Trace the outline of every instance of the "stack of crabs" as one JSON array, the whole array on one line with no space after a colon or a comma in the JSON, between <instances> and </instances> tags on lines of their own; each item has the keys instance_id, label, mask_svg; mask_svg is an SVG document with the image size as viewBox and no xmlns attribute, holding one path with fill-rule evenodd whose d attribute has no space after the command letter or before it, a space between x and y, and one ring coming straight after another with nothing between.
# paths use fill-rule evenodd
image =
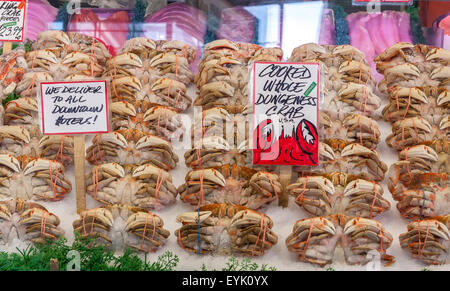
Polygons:
<instances>
[{"instance_id":1,"label":"stack of crabs","mask_svg":"<svg viewBox=\"0 0 450 291\"><path fill-rule=\"evenodd\" d=\"M394 258L386 253L393 240L392 236L381 223L372 218L390 209L390 204L383 196L383 189L380 184L387 170L387 166L381 159L377 149L380 138L380 132L377 122L378 113L382 100L375 94L376 84L365 56L361 51L349 45L319 45L311 43L300 46L294 49L288 62L318 62L323 73L323 100L319 102L319 165L314 167L306 166L295 166L294 171L299 174L297 180L286 188L294 200L311 218L302 219L296 222L291 233L286 240L287 249L296 253L299 260L323 266L332 263L336 247L341 246L347 264L365 264L377 257L388 265L394 262Z\"/></svg>"},{"instance_id":2,"label":"stack of crabs","mask_svg":"<svg viewBox=\"0 0 450 291\"><path fill-rule=\"evenodd\" d=\"M196 207L196 211L181 214L176 218L183 226L174 233L178 238L178 243L182 248L195 253L204 253L239 254L255 256L263 255L265 251L277 243L277 237L272 230L273 222L268 216L257 211L276 200L282 189L278 175L272 172L248 167L251 162L251 157L248 145L248 118L252 106L248 106L248 96L249 66L255 61L280 61L282 57L281 48L264 48L253 44L233 42L221 39L205 44L203 57L194 81L199 91L194 103L199 109L194 118L194 123L191 129L191 148L184 154L186 166L191 169L185 177L185 183L178 187L181 201Z\"/></svg>"},{"instance_id":3,"label":"stack of crabs","mask_svg":"<svg viewBox=\"0 0 450 291\"><path fill-rule=\"evenodd\" d=\"M384 79L379 83L379 90L388 97L389 103L383 110L383 118L392 123L392 133L386 140L388 145L398 151L398 161L391 165L388 174L388 188L397 202L397 208L403 217L412 220L407 227L407 232L400 235L400 245L415 257L428 264L450 263L446 255L450 249L450 193L449 189L450 179L450 51L440 48L418 44L397 43L375 58L378 72L384 75Z\"/></svg>"},{"instance_id":4,"label":"stack of crabs","mask_svg":"<svg viewBox=\"0 0 450 291\"><path fill-rule=\"evenodd\" d=\"M195 59L195 49L180 41L155 41L140 36L127 41L117 55L107 60L102 77L111 79L112 105L112 132L95 136L86 151L86 156L92 167L87 176L87 193L107 207L90 209L83 212L78 220L73 223L74 229L83 236L96 238L100 242L110 245L116 250L129 247L146 252L152 252L163 246L170 233L164 228L162 219L149 211L159 210L175 203L178 192L172 181L172 177L169 171L175 168L179 160L173 149L173 143L182 140L184 130L180 114L190 108L192 100L188 92L195 77L188 65Z\"/></svg>"},{"instance_id":5,"label":"stack of crabs","mask_svg":"<svg viewBox=\"0 0 450 291\"><path fill-rule=\"evenodd\" d=\"M55 239L63 233L59 226L59 219L41 206L28 200L57 201L62 199L73 189L65 174L65 167L71 166L73 159L73 138L64 136L42 136L39 127L37 95L39 81L72 81L90 79L101 76L107 60L110 56L105 46L93 38L76 33L66 33L59 31L46 31L41 33L28 51L20 47L0 57L1 76L0 87L0 96L5 109L2 113L3 125L0 129L0 136L1 200L1 237L3 242L9 242L14 238L40 243L46 239Z\"/></svg>"}]
</instances>

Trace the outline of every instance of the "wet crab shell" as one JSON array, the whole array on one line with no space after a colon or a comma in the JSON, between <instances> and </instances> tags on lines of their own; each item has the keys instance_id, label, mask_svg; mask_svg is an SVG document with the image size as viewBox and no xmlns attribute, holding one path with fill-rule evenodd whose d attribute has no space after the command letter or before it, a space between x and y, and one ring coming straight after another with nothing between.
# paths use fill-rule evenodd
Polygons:
<instances>
[{"instance_id":1,"label":"wet crab shell","mask_svg":"<svg viewBox=\"0 0 450 291\"><path fill-rule=\"evenodd\" d=\"M177 194L177 189L172 183L172 176L167 172L150 164L134 165L120 165L116 163L106 163L95 166L86 176L87 185L86 189L88 194L93 196L94 199L106 205L121 204L137 207L149 210L152 209L160 209L175 203Z\"/></svg>"},{"instance_id":2,"label":"wet crab shell","mask_svg":"<svg viewBox=\"0 0 450 291\"><path fill-rule=\"evenodd\" d=\"M151 163L165 170L169 170L175 168L178 161L178 157L174 152L171 143L157 136L146 134L144 132L134 129L118 130L105 134L96 135L92 141L92 145L87 148L86 152L86 156L89 162L93 164L99 164L107 162L113 162L121 164L134 164Z\"/></svg>"},{"instance_id":3,"label":"wet crab shell","mask_svg":"<svg viewBox=\"0 0 450 291\"><path fill-rule=\"evenodd\" d=\"M296 182L286 187L290 195L295 197L295 203L312 216L323 216L340 213L353 216L368 218L372 218L390 209L390 204L383 196L383 189L379 183L362 179L357 176L351 175L344 173L335 172L335 173L299 177Z\"/></svg>"},{"instance_id":4,"label":"wet crab shell","mask_svg":"<svg viewBox=\"0 0 450 291\"><path fill-rule=\"evenodd\" d=\"M24 156L15 157L11 155L0 154L0 176L3 178L0 186L0 196L4 199L12 197L16 197L21 199L28 200L32 199L35 200L58 201L64 198L66 194L70 193L72 187L70 181L64 175L64 169L63 165L55 161L39 158L35 158Z\"/></svg>"},{"instance_id":5,"label":"wet crab shell","mask_svg":"<svg viewBox=\"0 0 450 291\"><path fill-rule=\"evenodd\" d=\"M183 225L175 231L178 244L187 251L200 254L239 254L247 256L259 256L264 254L266 250L270 248L277 243L278 239L271 229L273 225L272 221L268 216L241 206L223 204L211 204L200 207L196 212L189 212L178 215L177 220Z\"/></svg>"},{"instance_id":6,"label":"wet crab shell","mask_svg":"<svg viewBox=\"0 0 450 291\"><path fill-rule=\"evenodd\" d=\"M3 244L7 244L15 238L17 238L23 241L29 241L33 243L44 243L48 240L55 240L64 235L64 231L59 226L60 221L57 216L49 212L42 205L32 202L24 201L18 198L4 201L0 201L0 242Z\"/></svg>"},{"instance_id":7,"label":"wet crab shell","mask_svg":"<svg viewBox=\"0 0 450 291\"><path fill-rule=\"evenodd\" d=\"M9 94L13 93L18 83L21 81L27 67L28 67L25 58L25 50L17 48L12 51L8 53L4 53L0 58L0 92L2 96L2 99L6 98Z\"/></svg>"},{"instance_id":8,"label":"wet crab shell","mask_svg":"<svg viewBox=\"0 0 450 291\"><path fill-rule=\"evenodd\" d=\"M170 234L169 231L163 228L164 223L161 217L154 214L143 209L118 204L111 206L86 210L80 213L80 218L73 222L73 226L74 232L80 234L82 238L89 238L94 239L94 242L107 246L114 251L124 251L129 248L138 251L149 253L154 252L164 246Z\"/></svg>"},{"instance_id":9,"label":"wet crab shell","mask_svg":"<svg viewBox=\"0 0 450 291\"><path fill-rule=\"evenodd\" d=\"M231 203L245 206L251 209L258 209L276 200L282 188L279 180L279 176L275 174L234 165L226 165L221 167L193 170L188 172L185 179L185 183L178 187L178 192L182 201L193 205L203 205L213 203Z\"/></svg>"},{"instance_id":10,"label":"wet crab shell","mask_svg":"<svg viewBox=\"0 0 450 291\"><path fill-rule=\"evenodd\" d=\"M392 243L393 239L391 234L387 232L382 224L374 220L364 218L347 216L338 214L327 216L310 218L299 220L294 224L293 230L286 240L286 245L289 251L294 252L300 261L315 264L322 267L333 262L335 250L338 245L343 249L346 262L352 265L358 264L362 265L366 264L374 259L379 258L387 265L391 264L395 261L394 257L385 253Z\"/></svg>"}]
</instances>

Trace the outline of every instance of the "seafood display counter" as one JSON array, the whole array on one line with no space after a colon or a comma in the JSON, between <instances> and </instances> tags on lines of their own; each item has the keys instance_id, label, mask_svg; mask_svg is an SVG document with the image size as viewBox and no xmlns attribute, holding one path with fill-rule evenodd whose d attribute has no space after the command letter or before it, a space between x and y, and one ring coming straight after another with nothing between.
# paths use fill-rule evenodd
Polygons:
<instances>
[{"instance_id":1,"label":"seafood display counter","mask_svg":"<svg viewBox=\"0 0 450 291\"><path fill-rule=\"evenodd\" d=\"M418 40L415 29L417 10L413 1L409 11L354 12L345 18L344 8L333 2L318 17L323 24L314 43L300 40L288 51L282 41L261 43L260 39L270 37L256 34L260 23L254 5L223 8L221 27L215 30L205 24L211 22L212 13L203 10L202 5L175 3L161 6L157 12L145 1L136 1L135 7L122 7L126 17L109 7L82 8L80 14L68 15L66 6L57 8L44 1L30 0L27 4L29 41L4 51L0 58L0 92L2 98L0 136L0 251L12 252L36 243L44 243L64 237L71 243L77 236L120 254L130 249L140 257L153 260L168 250L180 258L177 270L219 269L231 257L251 257L252 261L281 270L420 270L425 269L448 270L447 253L450 247L450 114L450 51L437 44ZM292 166L292 177L285 186L278 167L271 165L252 165L252 133L251 68L255 62L319 62L323 84L319 115L319 166ZM41 134L38 92L40 82L83 81L106 78L110 84L111 132L86 137L86 209L76 209L73 136ZM97 31L79 31L90 13L109 16L106 22L127 24L123 40L104 27ZM363 41L359 22L364 16L368 22L383 23L388 31L376 36L374 32L367 32ZM176 29L160 37L152 37L158 24L175 23L182 37L177 37ZM30 26L41 9L47 10L39 31ZM241 37L232 30L244 27L237 18L256 31L244 31ZM284 194L289 200L287 207L280 206L279 201ZM401 16L402 24L394 24L392 15ZM383 44L372 43L378 36L384 40ZM193 14L200 19L191 28ZM133 30L137 23L141 24L141 31Z\"/></svg>"}]
</instances>

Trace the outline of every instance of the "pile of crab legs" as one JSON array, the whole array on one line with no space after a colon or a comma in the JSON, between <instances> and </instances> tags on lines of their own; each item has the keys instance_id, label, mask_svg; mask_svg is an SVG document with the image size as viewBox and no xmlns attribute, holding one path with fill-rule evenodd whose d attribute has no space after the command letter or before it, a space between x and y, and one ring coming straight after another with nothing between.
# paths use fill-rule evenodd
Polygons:
<instances>
[{"instance_id":1,"label":"pile of crab legs","mask_svg":"<svg viewBox=\"0 0 450 291\"><path fill-rule=\"evenodd\" d=\"M378 215L390 209L390 204L383 196L383 189L380 183L384 178L388 167L381 159L376 147L380 141L380 132L377 121L382 100L376 94L376 83L372 76L371 69L363 53L349 45L321 45L310 43L295 48L288 62L319 62L323 75L323 100L319 102L319 165L314 167L306 166L295 166L293 171L299 174L295 182L287 186L288 193L294 197L294 202L313 218L299 219L294 225L292 233L286 239L286 247L298 256L298 260L322 266L332 263L337 245L342 248L346 263L351 264L365 264L376 258L388 265L394 263L394 257L386 253L393 240L392 236L381 223L373 219Z\"/></svg>"},{"instance_id":2,"label":"pile of crab legs","mask_svg":"<svg viewBox=\"0 0 450 291\"><path fill-rule=\"evenodd\" d=\"M265 169L251 168L251 155L248 147L249 141L248 128L250 115L248 97L249 67L255 61L280 61L282 57L281 48L263 48L254 44L240 43L222 39L205 44L204 53L194 80L199 92L193 104L201 109L195 116L191 131L192 148L186 151L184 156L186 165L190 169L185 178L185 183L177 187L181 201L197 207L196 211L180 214L177 219L182 225L175 233L178 239L178 244L185 250L196 253L235 254L259 256L276 244L278 239L272 230L273 223L270 217L258 211L276 200L282 189L278 175Z\"/></svg>"},{"instance_id":3,"label":"pile of crab legs","mask_svg":"<svg viewBox=\"0 0 450 291\"><path fill-rule=\"evenodd\" d=\"M388 188L397 202L397 209L403 217L412 220L407 227L407 232L400 235L400 243L402 248L410 252L412 256L428 264L437 264L450 263L446 255L450 250L450 193L449 189L450 179L450 51L426 45L405 43L397 43L375 58L377 71L385 76L379 84L379 90L388 97L389 104L382 111L383 118L392 124L392 133L386 139L388 145L398 151L398 161L391 165L388 174Z\"/></svg>"}]
</instances>

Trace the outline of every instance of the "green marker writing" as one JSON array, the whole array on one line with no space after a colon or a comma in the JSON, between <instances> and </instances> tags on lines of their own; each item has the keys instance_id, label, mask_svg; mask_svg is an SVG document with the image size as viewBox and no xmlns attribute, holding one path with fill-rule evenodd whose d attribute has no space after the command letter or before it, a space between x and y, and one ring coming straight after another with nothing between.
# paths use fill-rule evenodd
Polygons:
<instances>
[{"instance_id":1,"label":"green marker writing","mask_svg":"<svg viewBox=\"0 0 450 291\"><path fill-rule=\"evenodd\" d=\"M317 85L316 82L312 82L311 84L307 89L304 94L305 97L307 97L316 86Z\"/></svg>"},{"instance_id":2,"label":"green marker writing","mask_svg":"<svg viewBox=\"0 0 450 291\"><path fill-rule=\"evenodd\" d=\"M15 21L11 22L8 22L3 24L2 27L7 27L16 25L18 23Z\"/></svg>"}]
</instances>

